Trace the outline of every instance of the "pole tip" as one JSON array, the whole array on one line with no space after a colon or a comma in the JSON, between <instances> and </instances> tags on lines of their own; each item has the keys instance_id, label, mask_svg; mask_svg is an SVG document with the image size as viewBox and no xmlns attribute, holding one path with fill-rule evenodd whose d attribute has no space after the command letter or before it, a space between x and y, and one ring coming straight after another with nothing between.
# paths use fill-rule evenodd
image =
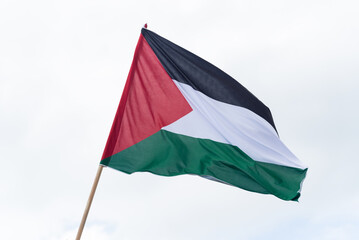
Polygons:
<instances>
[{"instance_id":1,"label":"pole tip","mask_svg":"<svg viewBox=\"0 0 359 240\"><path fill-rule=\"evenodd\" d=\"M146 22L144 25L144 29L145 27L147 30L147 26L148 26Z\"/></svg>"}]
</instances>

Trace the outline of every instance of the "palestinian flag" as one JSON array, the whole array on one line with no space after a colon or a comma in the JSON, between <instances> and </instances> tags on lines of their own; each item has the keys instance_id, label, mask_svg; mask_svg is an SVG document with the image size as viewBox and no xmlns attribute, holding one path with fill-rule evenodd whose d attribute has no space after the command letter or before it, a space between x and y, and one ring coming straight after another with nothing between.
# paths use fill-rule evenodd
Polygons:
<instances>
[{"instance_id":1,"label":"palestinian flag","mask_svg":"<svg viewBox=\"0 0 359 240\"><path fill-rule=\"evenodd\" d=\"M143 28L135 52L132 64L122 96L100 164L116 169L129 174L136 172L149 172L164 176L174 176L184 174L193 174L255 192L274 195L285 200L297 200L300 195L301 184L308 170L288 149L280 140L269 109L244 87L231 77L213 65L151 31Z\"/></svg>"}]
</instances>

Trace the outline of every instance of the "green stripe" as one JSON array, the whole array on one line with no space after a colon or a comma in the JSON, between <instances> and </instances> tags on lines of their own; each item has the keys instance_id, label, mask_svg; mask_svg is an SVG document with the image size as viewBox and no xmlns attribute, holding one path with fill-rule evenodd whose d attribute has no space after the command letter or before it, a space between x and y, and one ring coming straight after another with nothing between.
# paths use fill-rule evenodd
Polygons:
<instances>
[{"instance_id":1,"label":"green stripe","mask_svg":"<svg viewBox=\"0 0 359 240\"><path fill-rule=\"evenodd\" d=\"M220 180L230 184L250 191L268 194L272 194L284 200L297 200L299 197L300 184L305 177L307 169L300 169L255 161L238 148L238 147L205 139L200 139L173 133L165 130L161 130L153 135L138 143L116 154L101 161L102 164L129 174L135 172L150 172L158 175L167 176L174 176L184 174L193 174L201 176L212 176Z\"/></svg>"}]
</instances>

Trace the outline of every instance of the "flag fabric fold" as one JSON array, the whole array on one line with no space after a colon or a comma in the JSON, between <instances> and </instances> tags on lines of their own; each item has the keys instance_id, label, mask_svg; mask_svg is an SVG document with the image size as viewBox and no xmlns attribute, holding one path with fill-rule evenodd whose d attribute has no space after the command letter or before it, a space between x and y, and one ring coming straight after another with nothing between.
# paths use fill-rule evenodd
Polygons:
<instances>
[{"instance_id":1,"label":"flag fabric fold","mask_svg":"<svg viewBox=\"0 0 359 240\"><path fill-rule=\"evenodd\" d=\"M264 104L237 81L213 65L153 32L143 28L137 45L129 74L100 164L128 173L149 172L164 176L174 176L184 174L193 174L255 192L274 195L284 200L297 200L300 195L301 185L306 175L307 169L280 140L270 110Z\"/></svg>"}]
</instances>

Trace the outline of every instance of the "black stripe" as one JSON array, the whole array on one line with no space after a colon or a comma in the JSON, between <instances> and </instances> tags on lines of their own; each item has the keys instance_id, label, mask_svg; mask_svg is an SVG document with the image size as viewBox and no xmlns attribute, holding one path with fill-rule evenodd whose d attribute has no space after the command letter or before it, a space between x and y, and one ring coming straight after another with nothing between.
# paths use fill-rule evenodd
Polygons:
<instances>
[{"instance_id":1,"label":"black stripe","mask_svg":"<svg viewBox=\"0 0 359 240\"><path fill-rule=\"evenodd\" d=\"M263 118L272 125L274 129L276 129L270 110L263 103L244 87L234 79L224 72L215 66L190 52L160 36L153 32L143 28L142 33L148 43L171 78L178 81L189 85L194 89L199 91L211 98L230 104L246 108L252 111Z\"/></svg>"}]
</instances>

